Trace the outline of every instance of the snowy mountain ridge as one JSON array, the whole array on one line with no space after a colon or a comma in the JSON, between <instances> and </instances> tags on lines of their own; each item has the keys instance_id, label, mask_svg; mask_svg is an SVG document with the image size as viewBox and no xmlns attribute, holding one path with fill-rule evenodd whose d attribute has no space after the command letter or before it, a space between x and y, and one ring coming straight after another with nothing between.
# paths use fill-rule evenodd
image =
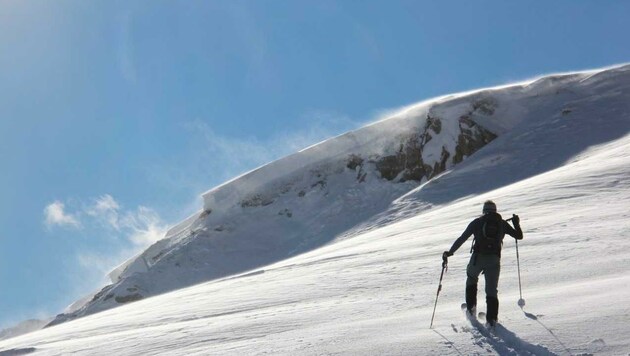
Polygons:
<instances>
[{"instance_id":1,"label":"snowy mountain ridge","mask_svg":"<svg viewBox=\"0 0 630 356\"><path fill-rule=\"evenodd\" d=\"M203 211L173 228L164 239L111 274L117 281L75 312L69 309L68 318L86 317L0 342L0 353L9 355L30 353L46 355L81 354L98 355L113 354L283 354L292 355L337 354L455 355L470 354L531 355L618 355L630 353L629 307L630 279L625 272L630 258L630 232L628 228L630 185L630 65L587 72L547 77L525 83L438 99L424 110L417 122L426 124L428 116L461 118L480 94L491 95L496 104L493 115L475 114L474 123L498 136L456 165L448 159L447 169L428 180L404 180L408 165L393 165L396 176L389 181L377 165L385 156L395 163L408 157L405 144L389 150L351 149L330 153L330 159L308 161L315 168L287 179L261 168L248 174L269 174L273 179L253 185L242 184L241 177L224 186L237 183L223 195L210 191ZM526 237L520 244L525 309L516 306L519 293L513 242L505 241L500 287L502 329L492 336L464 319L459 311L468 256L464 247L451 258L437 310L434 329L428 329L440 268L440 255L479 212L484 199L495 199L502 214L520 213ZM141 300L95 314L99 308L106 309L139 291ZM424 135L425 125L415 125L421 129L404 136ZM173 291L150 298L145 297L169 288ZM210 281L179 289L206 277ZM310 232L303 239L291 231ZM195 278L175 280L189 273ZM363 159L361 168L352 153ZM359 183L361 170L368 175ZM177 275L175 267L186 271ZM261 194L264 199L250 199Z\"/></svg>"},{"instance_id":2,"label":"snowy mountain ridge","mask_svg":"<svg viewBox=\"0 0 630 356\"><path fill-rule=\"evenodd\" d=\"M468 196L498 188L555 168L589 145L608 141L624 131L608 132L605 121L600 128L602 134L560 147L542 139L560 132L567 121L581 111L601 114L598 100L616 104L612 108L623 113L627 106L630 66L546 77L529 82L440 98L412 106L385 120L326 141L252 171L205 193L203 210L170 230L165 238L111 273L113 282L77 311L58 316L54 324L183 287L248 271L372 229L377 229ZM519 148L516 139L531 138L532 134L540 136L540 145ZM506 168L517 170L515 174L505 175ZM594 132L593 128L581 122L587 132ZM514 160L520 153L523 159Z\"/></svg>"}]
</instances>

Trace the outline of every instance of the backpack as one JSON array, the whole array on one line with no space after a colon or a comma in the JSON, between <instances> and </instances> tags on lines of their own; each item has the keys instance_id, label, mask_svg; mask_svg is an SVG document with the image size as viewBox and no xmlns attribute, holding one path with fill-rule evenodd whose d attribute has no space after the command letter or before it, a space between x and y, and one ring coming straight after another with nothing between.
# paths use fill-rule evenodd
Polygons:
<instances>
[{"instance_id":1,"label":"backpack","mask_svg":"<svg viewBox=\"0 0 630 356\"><path fill-rule=\"evenodd\" d=\"M502 217L497 213L488 213L481 217L481 234L474 239L473 244L473 251L484 254L500 254L503 238L505 234Z\"/></svg>"}]
</instances>

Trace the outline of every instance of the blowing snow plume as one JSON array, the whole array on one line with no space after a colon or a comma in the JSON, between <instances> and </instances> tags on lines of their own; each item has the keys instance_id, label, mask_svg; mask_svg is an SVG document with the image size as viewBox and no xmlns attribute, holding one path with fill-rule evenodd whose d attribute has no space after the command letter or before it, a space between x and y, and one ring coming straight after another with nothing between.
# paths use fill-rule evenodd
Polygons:
<instances>
[{"instance_id":1,"label":"blowing snow plume","mask_svg":"<svg viewBox=\"0 0 630 356\"><path fill-rule=\"evenodd\" d=\"M529 82L444 97L412 106L385 120L328 140L249 172L205 193L203 210L171 229L164 238L111 273L112 283L97 293L91 301L75 312L59 315L51 324L58 323L187 286L252 270L322 246L332 241L351 237L362 231L385 225L467 196L481 193L540 174L563 165L588 148L621 137L630 131L630 65L610 69L549 76Z\"/></svg>"}]
</instances>

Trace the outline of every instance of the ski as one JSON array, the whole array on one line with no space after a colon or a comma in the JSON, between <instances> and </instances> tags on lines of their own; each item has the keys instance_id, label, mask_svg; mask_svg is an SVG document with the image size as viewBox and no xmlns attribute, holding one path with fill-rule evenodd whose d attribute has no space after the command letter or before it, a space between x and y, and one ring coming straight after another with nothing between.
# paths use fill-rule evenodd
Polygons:
<instances>
[{"instance_id":1,"label":"ski","mask_svg":"<svg viewBox=\"0 0 630 356\"><path fill-rule=\"evenodd\" d=\"M484 326L485 326L488 330L493 331L495 330L497 325L498 325L498 321L494 321L496 322L493 324L491 324L486 321L483 325ZM478 319L482 320L486 320L486 313L484 312L479 312L477 316Z\"/></svg>"},{"instance_id":2,"label":"ski","mask_svg":"<svg viewBox=\"0 0 630 356\"><path fill-rule=\"evenodd\" d=\"M474 308L472 313L469 312L466 303L462 303L461 308L467 318L475 327L482 327L486 329L491 332L495 331L498 324L498 321L493 325L484 321L482 324L481 320L485 321L486 317L486 313L484 312L475 313Z\"/></svg>"},{"instance_id":3,"label":"ski","mask_svg":"<svg viewBox=\"0 0 630 356\"><path fill-rule=\"evenodd\" d=\"M464 312L467 317L474 318L475 316L475 309L474 307L472 313L468 311L467 305L466 303L462 303L461 306L462 311Z\"/></svg>"}]
</instances>

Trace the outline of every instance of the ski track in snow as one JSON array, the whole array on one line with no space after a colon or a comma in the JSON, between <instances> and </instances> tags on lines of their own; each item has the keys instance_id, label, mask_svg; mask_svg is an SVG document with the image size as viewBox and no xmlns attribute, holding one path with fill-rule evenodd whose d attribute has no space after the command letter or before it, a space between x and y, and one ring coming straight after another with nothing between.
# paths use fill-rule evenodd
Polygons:
<instances>
[{"instance_id":1,"label":"ski track in snow","mask_svg":"<svg viewBox=\"0 0 630 356\"><path fill-rule=\"evenodd\" d=\"M490 352L489 347L501 355L527 355L550 356L556 355L544 346L540 345L535 345L523 340L499 323L491 330L479 320L473 317L467 317L471 326L463 326L460 330L471 333L474 339L474 343Z\"/></svg>"},{"instance_id":2,"label":"ski track in snow","mask_svg":"<svg viewBox=\"0 0 630 356\"><path fill-rule=\"evenodd\" d=\"M578 100L557 89L557 79L543 78L523 88L538 104L550 99L554 112L537 112L498 139L440 178L402 194L378 195L378 199L394 199L387 210L347 234L329 237L329 243L289 258L115 308L0 342L0 356L25 354L42 355L382 355L622 355L630 354L630 277L627 273L630 257L630 79L623 69L578 75L580 85L593 86L594 93ZM433 330L429 328L441 266L441 255L480 212L484 200L495 199L502 214L519 213L525 237L519 244L524 308L518 308L519 291L513 240L507 238L503 248L499 297L501 302L499 316L502 325L493 334L475 320L463 320L459 306L463 298L469 240L450 260L437 307ZM508 107L500 114L525 112L524 108ZM225 262L235 257L228 248L223 251ZM596 89L609 85L614 87L600 95ZM512 89L508 87L495 94L509 96ZM483 278L479 285L480 301L483 297Z\"/></svg>"}]
</instances>

